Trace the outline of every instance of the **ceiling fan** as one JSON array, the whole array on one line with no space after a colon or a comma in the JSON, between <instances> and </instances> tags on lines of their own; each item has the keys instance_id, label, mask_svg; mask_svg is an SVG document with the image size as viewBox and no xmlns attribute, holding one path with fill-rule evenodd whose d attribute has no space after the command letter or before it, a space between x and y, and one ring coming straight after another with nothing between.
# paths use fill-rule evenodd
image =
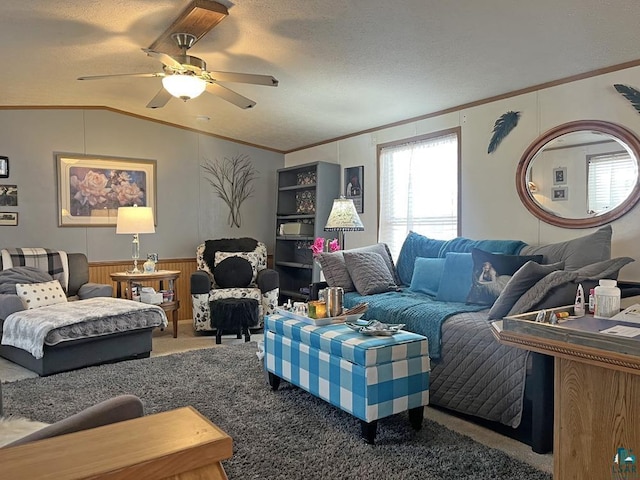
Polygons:
<instances>
[{"instance_id":1,"label":"ceiling fan","mask_svg":"<svg viewBox=\"0 0 640 480\"><path fill-rule=\"evenodd\" d=\"M150 108L162 108L173 96L186 101L202 94L205 90L243 109L252 108L256 103L252 100L241 95L223 86L219 82L243 83L276 87L279 82L273 76L231 72L207 71L205 62L200 58L188 55L187 51L207 32L228 15L226 8L216 2L201 0L194 0L169 29L162 34L151 47L142 49L147 55L160 61L163 65L163 72L82 76L77 80L93 80L120 77L153 78L162 78L163 87L146 106ZM155 46L177 53L172 55L154 49ZM169 37L174 43L168 43ZM195 33L188 33L191 29Z\"/></svg>"}]
</instances>

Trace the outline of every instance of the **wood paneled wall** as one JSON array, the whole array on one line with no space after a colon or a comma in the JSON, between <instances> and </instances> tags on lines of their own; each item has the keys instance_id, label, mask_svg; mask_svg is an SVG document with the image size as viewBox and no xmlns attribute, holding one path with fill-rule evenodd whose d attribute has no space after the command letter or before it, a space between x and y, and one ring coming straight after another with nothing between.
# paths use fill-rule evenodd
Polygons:
<instances>
[{"instance_id":1,"label":"wood paneled wall","mask_svg":"<svg viewBox=\"0 0 640 480\"><path fill-rule=\"evenodd\" d=\"M175 286L180 303L180 307L178 311L178 319L183 320L192 318L192 308L190 290L190 277L192 273L196 271L196 262L195 258L186 258L184 259L174 259L160 260L156 266L157 270L180 270L181 274ZM124 261L90 262L89 266L90 282L109 284L113 285L114 295L116 290L116 283L111 280L110 273L117 272L122 272L132 268L132 260ZM157 285L150 283L150 285L157 289ZM140 269L142 264L144 262L140 262Z\"/></svg>"}]
</instances>

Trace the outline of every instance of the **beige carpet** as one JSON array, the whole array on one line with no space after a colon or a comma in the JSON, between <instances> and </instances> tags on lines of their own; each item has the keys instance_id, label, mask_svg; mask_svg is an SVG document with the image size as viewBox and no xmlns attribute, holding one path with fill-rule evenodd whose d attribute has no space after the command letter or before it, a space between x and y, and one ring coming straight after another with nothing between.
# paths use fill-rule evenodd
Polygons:
<instances>
[{"instance_id":1,"label":"beige carpet","mask_svg":"<svg viewBox=\"0 0 640 480\"><path fill-rule=\"evenodd\" d=\"M541 455L534 453L529 446L499 434L487 429L432 408L425 408L425 417L437 422L452 430L468 436L479 442L502 451L547 472L553 472L553 458L551 454ZM178 338L173 339L171 326L163 330L156 330L153 335L153 344L152 357L205 348L216 348L214 335L195 334L192 321L180 321L178 327ZM35 373L0 358L0 379L4 382L17 381L25 378L38 377ZM237 339L235 335L224 335L222 339L222 345L230 345L243 343L245 339ZM260 341L261 334L252 335L252 340Z\"/></svg>"}]
</instances>

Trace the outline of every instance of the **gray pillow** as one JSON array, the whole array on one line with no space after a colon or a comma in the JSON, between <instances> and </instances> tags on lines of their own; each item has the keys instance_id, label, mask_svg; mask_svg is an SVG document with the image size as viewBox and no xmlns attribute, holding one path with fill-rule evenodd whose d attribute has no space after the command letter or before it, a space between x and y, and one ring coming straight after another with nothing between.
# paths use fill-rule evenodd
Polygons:
<instances>
[{"instance_id":1,"label":"gray pillow","mask_svg":"<svg viewBox=\"0 0 640 480\"><path fill-rule=\"evenodd\" d=\"M565 261L565 270L575 270L581 267L605 260L611 259L611 242L612 230L610 224L589 235L563 242L539 246L526 246L518 253L521 255L528 255L541 254L544 258L543 263L547 264Z\"/></svg>"},{"instance_id":2,"label":"gray pillow","mask_svg":"<svg viewBox=\"0 0 640 480\"><path fill-rule=\"evenodd\" d=\"M318 256L317 259L322 267L325 278L330 287L342 287L345 292L354 290L354 286L344 262L343 254L349 252L369 252L378 253L382 258L396 285L399 283L394 263L387 245L383 243L378 243L373 245L342 251L330 253L323 253Z\"/></svg>"},{"instance_id":3,"label":"gray pillow","mask_svg":"<svg viewBox=\"0 0 640 480\"><path fill-rule=\"evenodd\" d=\"M550 273L564 268L564 262L560 262L547 265L542 265L533 261L529 261L514 273L500 294L489 312L489 319L500 319L505 317L519 298L540 280Z\"/></svg>"},{"instance_id":4,"label":"gray pillow","mask_svg":"<svg viewBox=\"0 0 640 480\"><path fill-rule=\"evenodd\" d=\"M317 256L317 260L321 265L324 276L329 287L342 287L345 292L355 291L355 288L348 271L344 259L343 252L339 251L338 252L326 253L322 253Z\"/></svg>"},{"instance_id":5,"label":"gray pillow","mask_svg":"<svg viewBox=\"0 0 640 480\"><path fill-rule=\"evenodd\" d=\"M367 295L397 290L397 286L383 258L379 253L373 252L362 252L344 251L344 257L345 263L356 290L362 295Z\"/></svg>"},{"instance_id":6,"label":"gray pillow","mask_svg":"<svg viewBox=\"0 0 640 480\"><path fill-rule=\"evenodd\" d=\"M509 312L509 315L523 313L542 308L548 308L573 304L578 283L582 283L592 280L597 280L605 278L617 278L619 269L635 260L629 257L619 257L612 259L595 263L574 271L562 270L552 272L540 280L517 300ZM585 296L589 294L584 284Z\"/></svg>"}]
</instances>

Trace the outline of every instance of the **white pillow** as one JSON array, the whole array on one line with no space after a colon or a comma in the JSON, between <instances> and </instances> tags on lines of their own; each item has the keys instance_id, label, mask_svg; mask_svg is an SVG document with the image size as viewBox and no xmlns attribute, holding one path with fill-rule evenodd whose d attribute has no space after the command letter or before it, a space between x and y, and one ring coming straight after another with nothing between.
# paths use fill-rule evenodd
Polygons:
<instances>
[{"instance_id":1,"label":"white pillow","mask_svg":"<svg viewBox=\"0 0 640 480\"><path fill-rule=\"evenodd\" d=\"M26 309L32 309L44 306L67 302L67 298L58 279L42 283L20 284L16 284L16 292Z\"/></svg>"}]
</instances>

